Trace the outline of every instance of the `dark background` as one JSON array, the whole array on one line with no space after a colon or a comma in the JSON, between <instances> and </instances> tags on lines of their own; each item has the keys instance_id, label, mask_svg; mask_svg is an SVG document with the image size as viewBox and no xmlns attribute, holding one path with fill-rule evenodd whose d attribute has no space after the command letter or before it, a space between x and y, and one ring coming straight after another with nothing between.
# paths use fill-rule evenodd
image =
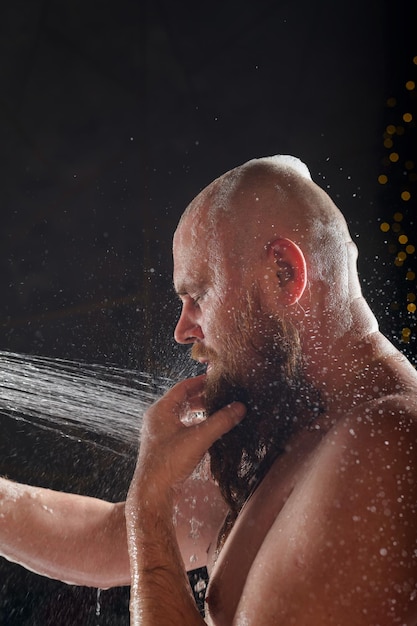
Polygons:
<instances>
[{"instance_id":1,"label":"dark background","mask_svg":"<svg viewBox=\"0 0 417 626\"><path fill-rule=\"evenodd\" d=\"M388 337L415 362L416 316L412 309L416 291L416 254L397 241L400 234L408 236L408 245L416 245L416 89L405 88L407 80L417 82L416 5L414 1L349 0L222 2L211 3L152 1L19 0L0 10L0 195L2 226L0 236L0 350L136 368L159 374L170 372L178 355L171 338L178 307L171 289L171 236L180 214L192 197L215 177L250 158L278 153L292 153L308 163L315 181L324 186L343 211L360 250L360 271L364 291ZM1 473L17 480L114 499L125 497L135 452L127 449L127 457L105 455L89 444L77 444L3 416L1 423ZM100 616L96 616L96 591L47 581L3 560L0 570L0 624L128 624L128 589L102 592ZM404 189L412 194L408 202L400 198ZM389 177L386 185L377 181L382 173ZM407 112L415 115L410 123L402 119ZM381 222L390 225L386 234L380 228Z\"/></svg>"}]
</instances>

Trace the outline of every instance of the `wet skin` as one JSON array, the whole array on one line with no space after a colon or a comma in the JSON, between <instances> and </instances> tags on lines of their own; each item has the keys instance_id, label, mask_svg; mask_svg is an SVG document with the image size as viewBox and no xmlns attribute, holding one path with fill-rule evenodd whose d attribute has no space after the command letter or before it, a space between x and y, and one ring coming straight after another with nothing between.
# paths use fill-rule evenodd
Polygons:
<instances>
[{"instance_id":1,"label":"wet skin","mask_svg":"<svg viewBox=\"0 0 417 626\"><path fill-rule=\"evenodd\" d=\"M211 575L207 596L207 622L216 626L271 626L276 624L361 626L417 623L417 533L416 529L417 475L417 376L413 367L378 331L376 321L361 294L356 268L356 251L343 220L322 192L291 174L251 165L240 186L226 178L203 191L179 226L174 239L174 284L183 306L175 334L178 342L200 346L196 353L209 365L208 378L226 362L225 337L239 335L233 311L241 306L241 297L255 281L260 290L263 313L290 319L300 329L306 379L320 391L325 410L316 421L297 431L243 508L219 556L216 552L216 532L211 537L208 562ZM199 410L204 409L204 384L187 381L179 385L152 409L142 438L138 464L127 502L127 512L132 570L132 624L204 624L187 592L180 549L170 520L183 482L215 440L243 418L240 407L226 406L199 425L186 428L179 417L191 403ZM303 253L313 217L333 226L328 235L336 240L331 254L324 260L334 273L328 284L314 271L315 251ZM247 348L241 371L250 383L259 350ZM226 204L232 212L236 198L245 229L233 230L242 222L224 217L228 211L210 209ZM281 225L271 202L283 203L286 211ZM161 583L169 590L162 605L158 591ZM296 242L290 239L290 221L296 224ZM254 326L253 339L266 349ZM138 550L140 545L150 546L152 551ZM163 463L154 460L162 454Z\"/></svg>"},{"instance_id":2,"label":"wet skin","mask_svg":"<svg viewBox=\"0 0 417 626\"><path fill-rule=\"evenodd\" d=\"M387 362L376 377L375 371L363 376L362 381L371 391L380 382L384 393L369 392L367 400L352 408L348 396L342 414L329 412L313 428L298 435L285 455L278 459L255 493L245 505L217 561L211 564L211 580L207 595L209 622L217 625L269 623L322 624L391 624L398 615L408 624L417 624L416 600L412 598L416 580L415 546L416 534L414 523L417 491L415 483L417 430L415 419L417 388L414 373L406 366L402 373L397 362ZM403 379L401 394L394 383L399 377ZM401 422L396 418L400 409L404 413Z\"/></svg>"}]
</instances>

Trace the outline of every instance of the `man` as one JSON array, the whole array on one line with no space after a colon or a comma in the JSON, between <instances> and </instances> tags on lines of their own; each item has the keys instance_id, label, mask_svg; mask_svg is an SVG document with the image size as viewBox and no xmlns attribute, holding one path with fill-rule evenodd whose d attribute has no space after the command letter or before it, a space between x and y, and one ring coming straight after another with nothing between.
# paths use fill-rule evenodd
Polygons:
<instances>
[{"instance_id":1,"label":"man","mask_svg":"<svg viewBox=\"0 0 417 626\"><path fill-rule=\"evenodd\" d=\"M251 161L216 180L194 200L183 215L174 238L174 284L184 307L175 332L177 341L192 345L192 357L207 365L207 374L179 383L148 411L143 426L138 462L125 507L130 563L132 625L205 624L191 595L186 570L207 565L210 575L206 606L207 623L218 625L379 625L417 623L416 452L417 372L378 331L376 321L362 297L355 266L356 252L344 220L328 196L311 181L307 169L297 160L285 156ZM16 486L17 491L4 499L0 529L2 553L42 573L75 583L103 586L128 583L129 577L123 504L113 505L92 499Z\"/></svg>"},{"instance_id":2,"label":"man","mask_svg":"<svg viewBox=\"0 0 417 626\"><path fill-rule=\"evenodd\" d=\"M179 383L148 411L143 428L138 461L126 504L127 531L131 568L131 624L184 624L191 626L205 623L191 597L175 521L175 507L184 494L184 483L209 451L212 471L229 509L219 535L213 533L208 550L207 622L216 626L245 625L380 625L417 623L417 374L404 357L378 332L376 321L362 296L355 265L356 251L343 218L328 196L312 182L305 167L293 158L277 157L251 161L214 181L194 200L183 215L174 238L174 284L183 308L175 333L176 341L193 345L192 356L208 366L206 375Z\"/></svg>"}]
</instances>

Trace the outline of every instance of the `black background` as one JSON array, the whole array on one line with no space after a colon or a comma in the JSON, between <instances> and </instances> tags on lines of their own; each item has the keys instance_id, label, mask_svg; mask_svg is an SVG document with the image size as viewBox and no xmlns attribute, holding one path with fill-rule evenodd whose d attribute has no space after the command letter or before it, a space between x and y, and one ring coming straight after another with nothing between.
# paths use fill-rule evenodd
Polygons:
<instances>
[{"instance_id":1,"label":"black background","mask_svg":"<svg viewBox=\"0 0 417 626\"><path fill-rule=\"evenodd\" d=\"M0 350L142 369L155 373L169 373L178 354L171 337L178 309L171 288L171 237L180 214L194 195L217 175L253 157L279 153L295 154L308 163L315 181L324 186L343 211L360 250L360 272L364 290L386 334L413 360L415 356L416 316L407 311L407 294L415 291L415 280L406 280L406 272L417 268L415 253L401 267L393 264L399 247L391 231L384 236L379 222L393 223L394 212L402 211L401 231L416 245L415 178L405 171L404 160L417 159L415 122L403 124L403 112L416 113L415 92L404 89L406 80L416 80L416 3L367 0L300 2L261 0L257 2L172 3L167 1L19 0L0 10L0 129L1 147ZM17 480L114 499L124 498L133 466L134 450L126 449L127 458L100 453L93 445L73 443L36 428L32 429L4 416L1 421L2 473ZM102 592L100 616L96 616L96 591L47 581L3 560L1 567L0 624L128 624L128 589ZM385 144L387 124L403 125L404 133L395 137L400 162L392 164ZM399 195L406 186L412 193L411 201L404 203ZM377 183L381 172L388 174L388 185ZM410 327L410 342L405 342L404 327ZM390 97L396 97L396 106L386 106Z\"/></svg>"}]
</instances>

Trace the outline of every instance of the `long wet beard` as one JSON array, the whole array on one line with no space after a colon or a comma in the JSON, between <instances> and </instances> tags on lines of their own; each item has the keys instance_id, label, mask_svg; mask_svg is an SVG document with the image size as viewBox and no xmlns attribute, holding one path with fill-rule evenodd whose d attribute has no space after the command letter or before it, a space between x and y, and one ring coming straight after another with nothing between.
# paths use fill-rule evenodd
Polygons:
<instances>
[{"instance_id":1,"label":"long wet beard","mask_svg":"<svg viewBox=\"0 0 417 626\"><path fill-rule=\"evenodd\" d=\"M243 401L248 409L244 420L214 443L210 449L211 471L231 511L231 520L236 517L247 498L260 482L275 460L284 450L291 435L305 424L313 420L320 408L318 394L306 381L303 375L302 355L298 332L292 323L264 313L261 308L258 296L256 292L247 295L247 303L235 318L235 332L226 336L219 364L214 354L206 386L206 410L209 415L234 400ZM195 357L200 349L196 348L192 351Z\"/></svg>"}]
</instances>

